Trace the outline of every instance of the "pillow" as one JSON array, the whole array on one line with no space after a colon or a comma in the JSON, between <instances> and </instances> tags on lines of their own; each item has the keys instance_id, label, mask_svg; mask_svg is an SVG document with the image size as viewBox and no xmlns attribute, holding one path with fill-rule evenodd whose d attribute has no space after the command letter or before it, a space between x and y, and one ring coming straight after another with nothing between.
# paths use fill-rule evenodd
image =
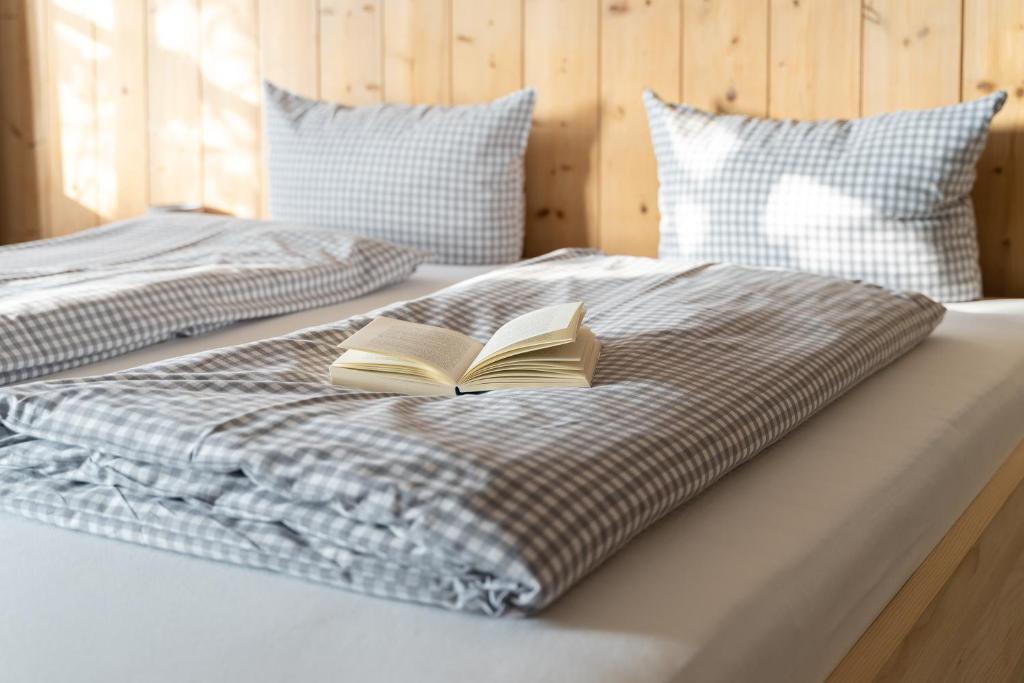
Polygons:
<instances>
[{"instance_id":1,"label":"pillow","mask_svg":"<svg viewBox=\"0 0 1024 683\"><path fill-rule=\"evenodd\" d=\"M1006 93L998 92L979 100L930 110L888 113L852 121L833 120L812 122L762 119L739 115L716 115L683 105L667 104L649 90L643 94L659 171L660 256L792 269L872 282L899 290L914 290L941 301L971 300L982 295L974 212L969 194L975 179L975 165L984 147L990 121L1006 100Z\"/></svg>"},{"instance_id":2,"label":"pillow","mask_svg":"<svg viewBox=\"0 0 1024 683\"><path fill-rule=\"evenodd\" d=\"M520 259L524 234L524 157L535 98L532 89L516 92L489 104L450 107L386 104L357 107L306 99L264 81L270 213L274 219L328 226L428 251L433 262L460 264L495 264Z\"/></svg>"}]
</instances>

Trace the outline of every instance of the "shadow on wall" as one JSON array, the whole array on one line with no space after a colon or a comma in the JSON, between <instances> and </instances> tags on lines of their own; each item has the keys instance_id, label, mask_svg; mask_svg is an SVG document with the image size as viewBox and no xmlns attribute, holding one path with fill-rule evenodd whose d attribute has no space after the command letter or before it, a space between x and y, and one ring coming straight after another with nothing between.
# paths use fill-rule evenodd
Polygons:
<instances>
[{"instance_id":1,"label":"shadow on wall","mask_svg":"<svg viewBox=\"0 0 1024 683\"><path fill-rule=\"evenodd\" d=\"M1024 296L1024 164L1024 128L1001 128L998 114L977 170L978 174L973 196L978 225L979 243L986 296Z\"/></svg>"},{"instance_id":2,"label":"shadow on wall","mask_svg":"<svg viewBox=\"0 0 1024 683\"><path fill-rule=\"evenodd\" d=\"M527 257L542 254L561 247L577 246L582 247L591 243L588 227L594 224L596 216L596 197L593 190L595 183L590 182L596 170L593 166L597 143L596 102L594 107L579 107L561 116L544 118L535 116L526 153L526 176L531 184L528 189L526 204L526 242L524 252Z\"/></svg>"},{"instance_id":3,"label":"shadow on wall","mask_svg":"<svg viewBox=\"0 0 1024 683\"><path fill-rule=\"evenodd\" d=\"M251 216L260 215L261 161L259 71L254 14L238 15L234 5L213 4L201 13L191 3L128 3L116 6L112 0L48 0L36 3L6 3L0 18L0 78L5 96L0 114L0 243L65 234L143 212L150 204L199 203L227 213Z\"/></svg>"},{"instance_id":4,"label":"shadow on wall","mask_svg":"<svg viewBox=\"0 0 1024 683\"><path fill-rule=\"evenodd\" d=\"M37 181L39 174L37 154L43 147L41 131L37 131L33 119L34 103L29 45L29 28L28 3L5 3L0 19L0 91L4 95L0 109L0 243L5 244L29 240L40 236L42 223L41 197Z\"/></svg>"}]
</instances>

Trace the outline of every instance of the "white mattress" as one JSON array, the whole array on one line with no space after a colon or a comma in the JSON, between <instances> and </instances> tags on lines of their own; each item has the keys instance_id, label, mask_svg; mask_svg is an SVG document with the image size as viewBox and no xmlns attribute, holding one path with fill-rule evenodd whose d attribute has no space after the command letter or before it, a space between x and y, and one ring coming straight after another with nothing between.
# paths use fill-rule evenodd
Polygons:
<instances>
[{"instance_id":1,"label":"white mattress","mask_svg":"<svg viewBox=\"0 0 1024 683\"><path fill-rule=\"evenodd\" d=\"M944 323L924 345L843 397L790 436L642 535L538 618L496 620L359 596L282 577L105 540L0 515L0 662L7 680L284 681L736 681L811 681L823 679L987 481L1024 432L1024 300L953 305ZM107 370L199 348L252 339L378 306L388 299L422 294L456 273L427 268L414 281L360 301L248 325L198 339L181 340L68 375Z\"/></svg>"}]
</instances>

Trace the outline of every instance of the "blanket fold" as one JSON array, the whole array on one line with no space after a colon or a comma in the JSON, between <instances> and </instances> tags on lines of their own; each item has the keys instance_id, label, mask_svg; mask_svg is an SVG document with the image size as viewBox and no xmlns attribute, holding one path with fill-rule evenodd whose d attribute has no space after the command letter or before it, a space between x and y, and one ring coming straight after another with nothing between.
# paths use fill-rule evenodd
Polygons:
<instances>
[{"instance_id":1,"label":"blanket fold","mask_svg":"<svg viewBox=\"0 0 1024 683\"><path fill-rule=\"evenodd\" d=\"M0 386L103 360L175 337L200 335L242 320L292 312L354 298L409 277L425 256L412 249L348 235L337 230L282 222L247 220L215 215L162 214L125 220L67 236L0 247Z\"/></svg>"},{"instance_id":2,"label":"blanket fold","mask_svg":"<svg viewBox=\"0 0 1024 683\"><path fill-rule=\"evenodd\" d=\"M944 308L922 296L814 275L722 265L696 265L566 250L365 315L267 340L187 356L104 376L23 385L0 391L0 508L45 522L166 549L271 570L375 595L494 615L541 610L645 528L777 440L862 380L914 347L940 322ZM410 397L353 391L328 384L325 370L337 354L336 345L378 315L449 327L484 340L513 316L545 305L582 299L603 349L592 389L515 390L454 397Z\"/></svg>"}]
</instances>

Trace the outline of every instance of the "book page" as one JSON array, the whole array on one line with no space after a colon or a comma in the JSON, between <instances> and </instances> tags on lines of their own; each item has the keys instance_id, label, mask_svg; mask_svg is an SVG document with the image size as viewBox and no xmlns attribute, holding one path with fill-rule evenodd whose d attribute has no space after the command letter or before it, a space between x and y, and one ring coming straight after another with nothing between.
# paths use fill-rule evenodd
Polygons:
<instances>
[{"instance_id":1,"label":"book page","mask_svg":"<svg viewBox=\"0 0 1024 683\"><path fill-rule=\"evenodd\" d=\"M441 373L454 384L484 346L470 337L444 328L381 317L375 319L338 346L342 348L390 356L423 364Z\"/></svg>"},{"instance_id":2,"label":"book page","mask_svg":"<svg viewBox=\"0 0 1024 683\"><path fill-rule=\"evenodd\" d=\"M582 317L583 302L573 302L545 307L522 315L510 321L498 329L472 362L471 367L476 366L490 357L516 346L523 345L540 337L560 336L566 339L571 338Z\"/></svg>"},{"instance_id":3,"label":"book page","mask_svg":"<svg viewBox=\"0 0 1024 683\"><path fill-rule=\"evenodd\" d=\"M351 349L346 349L342 356L338 358L332 366L348 368L358 370L413 376L444 383L450 381L447 375L425 364L389 355Z\"/></svg>"},{"instance_id":4,"label":"book page","mask_svg":"<svg viewBox=\"0 0 1024 683\"><path fill-rule=\"evenodd\" d=\"M496 362L474 377L459 383L458 389L465 393L500 389L567 388L571 387L582 388L590 386L600 349L600 344L595 335L585 326L581 325L575 342L545 349L528 354L532 358L524 362L522 356L513 356ZM572 348L567 352L566 347Z\"/></svg>"},{"instance_id":5,"label":"book page","mask_svg":"<svg viewBox=\"0 0 1024 683\"><path fill-rule=\"evenodd\" d=\"M356 370L336 365L331 365L329 372L330 381L334 384L349 388L373 392L396 393L411 395L455 395L455 387L451 385L416 377L385 372L380 372Z\"/></svg>"}]
</instances>

